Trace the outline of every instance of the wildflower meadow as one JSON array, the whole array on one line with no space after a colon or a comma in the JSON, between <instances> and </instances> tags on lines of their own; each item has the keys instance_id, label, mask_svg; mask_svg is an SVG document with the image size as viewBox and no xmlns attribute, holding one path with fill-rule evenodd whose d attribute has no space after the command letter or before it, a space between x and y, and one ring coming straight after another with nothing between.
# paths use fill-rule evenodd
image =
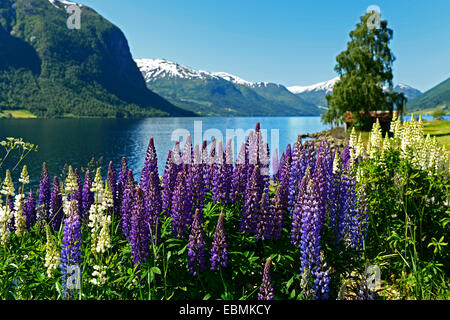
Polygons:
<instances>
[{"instance_id":1,"label":"wildflower meadow","mask_svg":"<svg viewBox=\"0 0 450 320\"><path fill-rule=\"evenodd\" d=\"M445 299L449 292L449 253L447 245L450 223L448 188L448 152L433 139L424 135L422 121L393 119L390 130L383 135L380 125L375 122L367 142L353 130L346 142L345 148L336 147L325 139L302 140L300 135L294 145L287 145L280 155L265 142L258 123L238 150L233 150L231 141L204 141L202 145L192 145L189 135L184 146L177 142L164 159L157 159L154 141L150 138L143 168L139 178L128 166L126 157L121 163L93 169L68 167L63 176L50 173L43 162L38 192L32 192L27 167L23 166L18 182L13 180L9 168L1 186L0 209L0 299L203 299L298 300L334 299L364 300L381 299ZM0 143L7 155L19 153L17 165L36 147L19 139L10 138ZM158 173L158 161L166 161L162 178Z\"/></svg>"}]
</instances>

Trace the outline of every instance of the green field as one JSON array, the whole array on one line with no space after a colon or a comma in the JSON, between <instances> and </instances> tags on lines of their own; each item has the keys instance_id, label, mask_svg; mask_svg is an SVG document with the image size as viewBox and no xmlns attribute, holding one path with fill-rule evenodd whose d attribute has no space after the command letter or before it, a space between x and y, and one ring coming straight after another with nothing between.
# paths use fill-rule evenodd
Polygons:
<instances>
[{"instance_id":1,"label":"green field","mask_svg":"<svg viewBox=\"0 0 450 320\"><path fill-rule=\"evenodd\" d=\"M446 147L447 150L450 150L450 122L448 121L438 120L435 120L431 121L424 121L424 133L426 134L430 134L430 136L435 136L438 142Z\"/></svg>"},{"instance_id":2,"label":"green field","mask_svg":"<svg viewBox=\"0 0 450 320\"><path fill-rule=\"evenodd\" d=\"M0 118L36 118L36 116L29 111L24 109L20 109L22 110L6 110L0 111Z\"/></svg>"}]
</instances>

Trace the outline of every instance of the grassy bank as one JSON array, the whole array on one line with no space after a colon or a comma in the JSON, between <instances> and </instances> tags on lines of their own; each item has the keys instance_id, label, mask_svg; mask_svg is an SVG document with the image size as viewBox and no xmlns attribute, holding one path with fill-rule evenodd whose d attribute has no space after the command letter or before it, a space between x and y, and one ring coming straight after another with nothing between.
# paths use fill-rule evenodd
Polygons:
<instances>
[{"instance_id":1,"label":"grassy bank","mask_svg":"<svg viewBox=\"0 0 450 320\"><path fill-rule=\"evenodd\" d=\"M20 109L22 110L4 110L0 111L0 118L37 118L36 116L29 111L24 109Z\"/></svg>"}]
</instances>

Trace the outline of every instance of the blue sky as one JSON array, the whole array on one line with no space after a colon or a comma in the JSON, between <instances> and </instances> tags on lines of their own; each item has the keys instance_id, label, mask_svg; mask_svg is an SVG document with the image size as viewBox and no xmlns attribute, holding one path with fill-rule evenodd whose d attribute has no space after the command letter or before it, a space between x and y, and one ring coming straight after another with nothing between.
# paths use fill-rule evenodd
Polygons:
<instances>
[{"instance_id":1,"label":"blue sky","mask_svg":"<svg viewBox=\"0 0 450 320\"><path fill-rule=\"evenodd\" d=\"M78 0L91 7L122 29L128 39L134 58L166 58L197 69L228 72L250 81L265 81L293 85L309 85L335 77L334 69L336 55L346 48L349 33L370 5L379 5L382 17L394 31L394 38L390 46L397 59L394 63L394 84L405 83L423 91L450 77L450 0L390 0L382 1L348 0L342 1L268 0Z\"/></svg>"}]
</instances>

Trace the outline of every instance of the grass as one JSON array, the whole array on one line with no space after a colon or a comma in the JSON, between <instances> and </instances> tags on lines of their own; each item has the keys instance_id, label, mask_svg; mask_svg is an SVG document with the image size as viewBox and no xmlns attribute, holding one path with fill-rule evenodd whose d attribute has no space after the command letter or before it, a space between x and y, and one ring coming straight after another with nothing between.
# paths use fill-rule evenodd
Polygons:
<instances>
[{"instance_id":1,"label":"grass","mask_svg":"<svg viewBox=\"0 0 450 320\"><path fill-rule=\"evenodd\" d=\"M36 116L29 111L24 109L20 109L22 110L6 110L0 111L0 118L36 118Z\"/></svg>"}]
</instances>

